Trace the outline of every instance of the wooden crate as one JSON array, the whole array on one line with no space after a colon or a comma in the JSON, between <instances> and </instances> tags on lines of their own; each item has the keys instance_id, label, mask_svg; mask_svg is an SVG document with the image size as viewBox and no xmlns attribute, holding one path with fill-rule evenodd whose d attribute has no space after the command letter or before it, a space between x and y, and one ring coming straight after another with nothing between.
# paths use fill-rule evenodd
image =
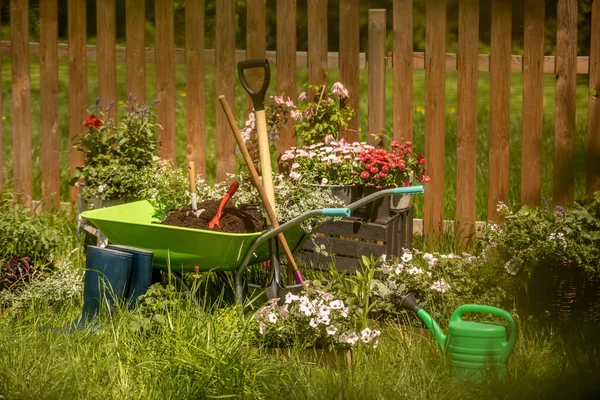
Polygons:
<instances>
[{"instance_id":1,"label":"wooden crate","mask_svg":"<svg viewBox=\"0 0 600 400\"><path fill-rule=\"evenodd\" d=\"M387 220L372 223L368 222L358 213L357 217L332 222L324 225L317 230L315 240L308 240L303 249L298 252L296 259L300 262L317 269L327 270L332 262L337 270L352 272L361 269L361 259L363 255L373 255L376 259L383 254L401 256L404 248L412 248L413 214L411 205L408 208L398 212L392 212ZM316 251L314 247L324 245L327 254Z\"/></svg>"}]
</instances>

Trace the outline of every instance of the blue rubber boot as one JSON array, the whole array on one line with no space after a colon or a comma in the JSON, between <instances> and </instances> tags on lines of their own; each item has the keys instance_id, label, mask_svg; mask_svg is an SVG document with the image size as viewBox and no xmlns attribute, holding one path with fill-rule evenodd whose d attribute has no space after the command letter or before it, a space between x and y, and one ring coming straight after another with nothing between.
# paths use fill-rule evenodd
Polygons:
<instances>
[{"instance_id":1,"label":"blue rubber boot","mask_svg":"<svg viewBox=\"0 0 600 400\"><path fill-rule=\"evenodd\" d=\"M115 303L122 301L127 291L127 284L129 279L133 257L131 254L115 250L90 245L87 248L87 255L84 288L84 299L82 312L80 317L72 323L72 330L87 328L90 322L98 313L102 303L107 303L109 312L114 308Z\"/></svg>"},{"instance_id":2,"label":"blue rubber boot","mask_svg":"<svg viewBox=\"0 0 600 400\"><path fill-rule=\"evenodd\" d=\"M145 294L151 284L153 269L153 252L151 251L141 249L122 245L109 245L107 248L120 251L131 254L133 256L130 275L129 278L129 285L127 293L125 297L127 303L130 309L134 309L137 305L137 300L139 296Z\"/></svg>"}]
</instances>

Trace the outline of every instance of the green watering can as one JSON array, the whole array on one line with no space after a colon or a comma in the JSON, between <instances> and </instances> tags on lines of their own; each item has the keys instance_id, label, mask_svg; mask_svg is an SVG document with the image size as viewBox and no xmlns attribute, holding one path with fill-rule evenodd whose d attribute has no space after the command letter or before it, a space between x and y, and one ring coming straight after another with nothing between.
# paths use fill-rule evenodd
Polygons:
<instances>
[{"instance_id":1,"label":"green watering can","mask_svg":"<svg viewBox=\"0 0 600 400\"><path fill-rule=\"evenodd\" d=\"M496 376L503 380L507 375L507 361L513 349L518 336L518 327L516 321L508 311L490 306L471 304L462 305L455 310L450 319L448 326L448 337L444 333L433 317L418 305L415 296L410 293L402 299L401 306L416 313L424 322L434 337L441 350L451 361L454 371L454 376L458 378L466 378L477 381L489 376ZM479 313L490 314L507 320L510 328L510 335L507 340L506 328L503 324L485 321L466 321L461 318L466 313Z\"/></svg>"}]
</instances>

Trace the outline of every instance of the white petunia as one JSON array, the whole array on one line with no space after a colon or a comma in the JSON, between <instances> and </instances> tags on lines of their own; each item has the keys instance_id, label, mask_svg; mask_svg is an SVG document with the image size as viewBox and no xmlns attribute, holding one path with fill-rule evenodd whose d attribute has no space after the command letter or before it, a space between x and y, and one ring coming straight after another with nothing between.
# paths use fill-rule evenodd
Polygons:
<instances>
[{"instance_id":1,"label":"white petunia","mask_svg":"<svg viewBox=\"0 0 600 400\"><path fill-rule=\"evenodd\" d=\"M274 313L269 313L268 317L269 321L270 322L274 324L277 322L277 315Z\"/></svg>"},{"instance_id":2,"label":"white petunia","mask_svg":"<svg viewBox=\"0 0 600 400\"><path fill-rule=\"evenodd\" d=\"M352 332L351 334L347 336L346 342L351 345L353 345L358 341L359 337L355 332Z\"/></svg>"},{"instance_id":3,"label":"white petunia","mask_svg":"<svg viewBox=\"0 0 600 400\"><path fill-rule=\"evenodd\" d=\"M331 309L338 310L343 309L344 305L344 304L342 300L335 300L330 303L329 306Z\"/></svg>"},{"instance_id":4,"label":"white petunia","mask_svg":"<svg viewBox=\"0 0 600 400\"><path fill-rule=\"evenodd\" d=\"M402 256L402 261L406 263L410 262L413 258L412 254L407 252L405 252Z\"/></svg>"},{"instance_id":5,"label":"white petunia","mask_svg":"<svg viewBox=\"0 0 600 400\"><path fill-rule=\"evenodd\" d=\"M318 328L317 327L319 324L319 320L314 318L311 318L310 322L309 323L310 326L314 328Z\"/></svg>"},{"instance_id":6,"label":"white petunia","mask_svg":"<svg viewBox=\"0 0 600 400\"><path fill-rule=\"evenodd\" d=\"M337 328L333 325L331 325L326 328L327 335L333 335L337 332Z\"/></svg>"},{"instance_id":7,"label":"white petunia","mask_svg":"<svg viewBox=\"0 0 600 400\"><path fill-rule=\"evenodd\" d=\"M441 293L444 293L450 289L450 285L447 283L442 279L441 280L434 282L430 287L431 290L434 290Z\"/></svg>"}]
</instances>

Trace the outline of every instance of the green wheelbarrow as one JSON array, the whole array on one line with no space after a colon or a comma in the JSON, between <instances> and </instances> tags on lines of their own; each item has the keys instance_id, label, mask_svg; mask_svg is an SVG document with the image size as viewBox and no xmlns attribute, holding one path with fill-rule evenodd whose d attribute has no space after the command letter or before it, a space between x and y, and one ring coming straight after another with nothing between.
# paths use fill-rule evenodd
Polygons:
<instances>
[{"instance_id":1,"label":"green wheelbarrow","mask_svg":"<svg viewBox=\"0 0 600 400\"><path fill-rule=\"evenodd\" d=\"M267 298L282 298L287 291L299 291L303 285L283 286L280 277L280 256L275 239L278 233L283 232L290 247L294 253L302 248L308 236L299 225L304 221L317 216L336 217L349 217L353 211L378 198L395 194L414 194L423 193L423 186L410 186L378 191L343 208L327 208L308 211L282 224L277 228L266 231L246 234L235 234L157 224L158 220L153 218L154 209L149 201L141 201L83 212L81 216L96 226L111 243L154 251L154 268L179 273L199 271L236 271L235 278L236 300L241 303L243 299L243 274L247 266L271 260L271 282L265 288Z\"/></svg>"}]
</instances>

